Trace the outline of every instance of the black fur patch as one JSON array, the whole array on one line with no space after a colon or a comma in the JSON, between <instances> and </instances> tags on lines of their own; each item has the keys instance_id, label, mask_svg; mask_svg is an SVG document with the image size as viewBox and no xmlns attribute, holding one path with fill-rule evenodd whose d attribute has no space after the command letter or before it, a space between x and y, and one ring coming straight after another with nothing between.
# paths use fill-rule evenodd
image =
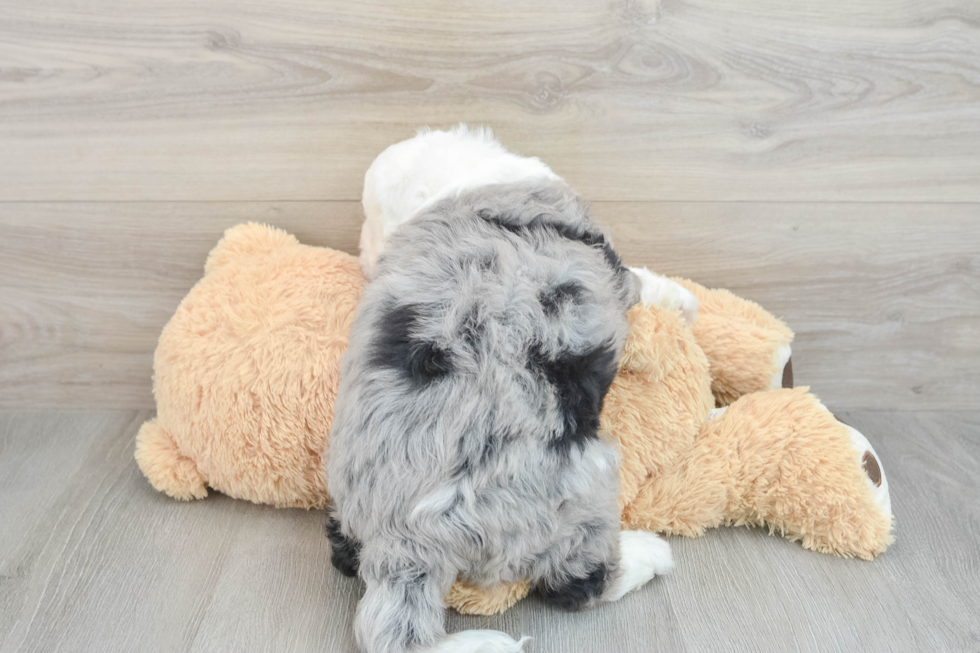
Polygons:
<instances>
[{"instance_id":1,"label":"black fur patch","mask_svg":"<svg viewBox=\"0 0 980 653\"><path fill-rule=\"evenodd\" d=\"M546 314L552 317L556 316L567 302L580 302L585 293L585 288L575 282L565 282L545 290L541 291L538 298Z\"/></svg>"},{"instance_id":2,"label":"black fur patch","mask_svg":"<svg viewBox=\"0 0 980 653\"><path fill-rule=\"evenodd\" d=\"M606 262L613 270L626 272L626 268L619 256L600 231L554 219L544 214L539 215L524 223L520 223L505 216L495 214L488 210L480 210L477 214L480 218L498 228L520 235L542 229L549 229L566 239L583 243L587 246L601 251Z\"/></svg>"},{"instance_id":3,"label":"black fur patch","mask_svg":"<svg viewBox=\"0 0 980 653\"><path fill-rule=\"evenodd\" d=\"M601 232L590 230L559 219L554 219L544 214L537 215L529 220L522 223L502 215L495 214L487 210L477 211L477 216L496 227L519 235L545 229L549 229L565 239L581 242L590 247L601 247L605 245L605 239Z\"/></svg>"},{"instance_id":4,"label":"black fur patch","mask_svg":"<svg viewBox=\"0 0 980 653\"><path fill-rule=\"evenodd\" d=\"M380 335L374 345L372 363L377 366L402 370L410 380L420 383L427 383L453 372L453 365L450 352L441 348L435 343L417 338L413 335L419 318L418 308L413 305L401 305L390 310L382 317L380 325Z\"/></svg>"},{"instance_id":5,"label":"black fur patch","mask_svg":"<svg viewBox=\"0 0 980 653\"><path fill-rule=\"evenodd\" d=\"M615 270L623 270L625 267L621 259L611 245L607 244L603 244L602 249L604 257L608 265Z\"/></svg>"},{"instance_id":6,"label":"black fur patch","mask_svg":"<svg viewBox=\"0 0 980 653\"><path fill-rule=\"evenodd\" d=\"M335 518L331 517L326 526L327 536L331 543L332 554L331 561L334 567L344 575L350 577L356 576L359 568L359 558L361 547L361 543L355 539L346 537L341 531L341 525Z\"/></svg>"},{"instance_id":7,"label":"black fur patch","mask_svg":"<svg viewBox=\"0 0 980 653\"><path fill-rule=\"evenodd\" d=\"M584 578L572 578L559 587L551 587L547 584L541 587L540 592L545 600L563 609L573 611L580 610L586 607L603 593L608 581L609 575L608 567L601 563Z\"/></svg>"},{"instance_id":8,"label":"black fur patch","mask_svg":"<svg viewBox=\"0 0 980 653\"><path fill-rule=\"evenodd\" d=\"M605 239L601 232L584 229L578 229L567 223L563 222L554 222L550 226L556 230L561 236L567 239L581 242L590 247L601 247L605 246Z\"/></svg>"},{"instance_id":9,"label":"black fur patch","mask_svg":"<svg viewBox=\"0 0 980 653\"><path fill-rule=\"evenodd\" d=\"M574 444L582 447L589 440L597 437L603 401L617 371L616 351L609 345L603 345L583 354L575 354L564 352L555 359L550 359L537 347L532 347L529 353L528 365L530 369L539 371L555 387L558 406L563 418L563 428L549 444L552 449L566 455Z\"/></svg>"}]
</instances>

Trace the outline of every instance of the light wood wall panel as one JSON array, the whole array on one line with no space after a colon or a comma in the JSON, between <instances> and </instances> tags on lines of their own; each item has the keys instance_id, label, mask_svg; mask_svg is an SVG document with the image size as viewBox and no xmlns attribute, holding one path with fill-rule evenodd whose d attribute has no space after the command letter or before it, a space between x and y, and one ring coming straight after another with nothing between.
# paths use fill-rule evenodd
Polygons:
<instances>
[{"instance_id":1,"label":"light wood wall panel","mask_svg":"<svg viewBox=\"0 0 980 653\"><path fill-rule=\"evenodd\" d=\"M424 124L446 125L459 121L490 124L519 152L541 156L586 195L597 200L980 201L980 7L975 0L838 0L802 4L796 0L629 0L597 3L590 0L415 2L288 0L270 3L233 0L90 0L81 4L55 0L5 0L0 9L0 200L356 200L363 171L380 150Z\"/></svg>"},{"instance_id":2,"label":"light wood wall panel","mask_svg":"<svg viewBox=\"0 0 980 653\"><path fill-rule=\"evenodd\" d=\"M784 319L798 332L794 358L798 384L810 384L832 407L886 409L961 408L980 403L980 206L971 204L751 203L672 203L595 202L595 216L611 226L616 246L630 264L646 265L666 274L686 275L710 286L726 287L759 302ZM0 407L151 407L152 354L159 332L181 299L201 275L206 254L226 228L247 220L267 222L295 233L303 242L355 252L361 212L357 202L212 203L149 203L0 203Z\"/></svg>"}]
</instances>

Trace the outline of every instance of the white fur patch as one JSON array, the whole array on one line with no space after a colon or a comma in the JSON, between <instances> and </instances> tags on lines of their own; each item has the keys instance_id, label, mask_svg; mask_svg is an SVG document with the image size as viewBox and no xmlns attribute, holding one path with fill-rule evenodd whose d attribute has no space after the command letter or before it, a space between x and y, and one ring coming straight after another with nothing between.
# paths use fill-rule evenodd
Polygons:
<instances>
[{"instance_id":1,"label":"white fur patch","mask_svg":"<svg viewBox=\"0 0 980 653\"><path fill-rule=\"evenodd\" d=\"M440 199L491 184L518 182L537 178L560 179L551 169L537 158L520 156L507 151L486 128L470 129L461 124L449 131L420 130L415 137L390 146L375 159L365 176L362 200L365 216L360 242L362 268L369 278L373 278L375 265L385 246L385 241L397 227Z\"/></svg>"},{"instance_id":2,"label":"white fur patch","mask_svg":"<svg viewBox=\"0 0 980 653\"><path fill-rule=\"evenodd\" d=\"M616 601L628 593L644 585L655 576L669 573L673 569L674 564L669 544L657 535L644 531L621 531L620 536L621 557L620 564L620 575L607 591L603 598L608 601Z\"/></svg>"},{"instance_id":3,"label":"white fur patch","mask_svg":"<svg viewBox=\"0 0 980 653\"><path fill-rule=\"evenodd\" d=\"M505 633L491 630L469 630L450 635L435 646L421 650L419 653L522 653L524 644L531 639L525 636L517 641Z\"/></svg>"},{"instance_id":4,"label":"white fur patch","mask_svg":"<svg viewBox=\"0 0 980 653\"><path fill-rule=\"evenodd\" d=\"M699 304L697 298L689 291L680 284L665 277L652 273L646 268L629 268L638 277L641 283L641 300L644 304L681 312L688 326L693 324L696 318Z\"/></svg>"},{"instance_id":5,"label":"white fur patch","mask_svg":"<svg viewBox=\"0 0 980 653\"><path fill-rule=\"evenodd\" d=\"M784 345L775 351L774 360L774 365L775 371L771 378L770 382L769 389L782 389L783 376L785 368L792 354L792 350L790 345Z\"/></svg>"}]
</instances>

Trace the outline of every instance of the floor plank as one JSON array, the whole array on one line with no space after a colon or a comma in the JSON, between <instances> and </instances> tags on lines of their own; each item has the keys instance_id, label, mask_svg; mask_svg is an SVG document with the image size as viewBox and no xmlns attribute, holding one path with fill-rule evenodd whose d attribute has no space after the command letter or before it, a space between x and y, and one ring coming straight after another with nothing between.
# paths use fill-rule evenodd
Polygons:
<instances>
[{"instance_id":1,"label":"floor plank","mask_svg":"<svg viewBox=\"0 0 980 653\"><path fill-rule=\"evenodd\" d=\"M354 652L349 625L361 590L359 581L342 577L331 568L321 513L261 507L215 495L200 503L176 503L151 490L131 458L134 432L149 413L132 411L96 412L1 412L0 426L0 652L26 651L185 650L205 652L234 650ZM974 651L980 641L980 555L979 412L849 412L840 414L867 435L877 449L888 474L897 522L897 542L872 564L812 553L758 529L718 529L699 539L671 538L678 569L618 603L577 615L558 612L532 597L500 618L448 616L450 631L484 626L535 636L528 653L599 651L615 640L617 652L740 650L771 651Z\"/></svg>"},{"instance_id":2,"label":"floor plank","mask_svg":"<svg viewBox=\"0 0 980 653\"><path fill-rule=\"evenodd\" d=\"M628 262L730 289L758 302L786 320L798 333L794 356L797 384L809 384L825 400L841 407L884 409L956 409L980 403L980 232L976 223L980 205L823 203L811 204L749 203L660 203L596 202L595 215L611 227L616 245ZM248 220L268 222L293 232L304 242L355 252L361 213L355 202L204 203L0 203L0 386L0 408L152 408L151 378L152 354L161 328L201 273L206 255L226 227Z\"/></svg>"},{"instance_id":3,"label":"floor plank","mask_svg":"<svg viewBox=\"0 0 980 653\"><path fill-rule=\"evenodd\" d=\"M90 0L83 11L66 0L7 0L0 13L0 200L357 200L365 167L379 151L425 124L444 126L460 121L490 124L516 151L541 157L594 200L980 201L980 10L973 0L796 3L792 0L747 3L736 0L630 0L602 3L580 0L480 3L288 0L272 3L225 0L135 0L120 12L116 0Z\"/></svg>"}]
</instances>

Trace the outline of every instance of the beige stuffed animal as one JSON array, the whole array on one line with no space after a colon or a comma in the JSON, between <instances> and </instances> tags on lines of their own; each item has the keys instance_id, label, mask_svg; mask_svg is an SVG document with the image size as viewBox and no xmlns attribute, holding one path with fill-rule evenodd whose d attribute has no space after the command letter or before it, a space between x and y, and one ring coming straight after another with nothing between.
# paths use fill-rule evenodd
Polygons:
<instances>
[{"instance_id":1,"label":"beige stuffed animal","mask_svg":"<svg viewBox=\"0 0 980 653\"><path fill-rule=\"evenodd\" d=\"M792 363L786 360L793 332L758 306L722 290L710 290L680 279L701 303L692 329L672 311L639 305L630 312L631 331L618 374L606 398L601 420L604 433L619 442L621 453L621 507L624 526L693 537L718 525L763 525L814 550L870 559L888 547L892 521L887 482L876 453L863 435L839 421L805 388L769 390L773 385L792 385ZM357 259L338 251L302 245L293 236L266 226L251 224L230 229L208 257L204 277L189 293L163 331L154 359L154 387L158 413L137 434L136 460L154 488L182 501L206 496L208 486L232 497L283 507L322 508L329 502L321 452L331 427L341 359L364 280ZM491 614L505 609L528 592L526 583L477 589L460 580L446 600L463 613Z\"/></svg>"}]
</instances>

